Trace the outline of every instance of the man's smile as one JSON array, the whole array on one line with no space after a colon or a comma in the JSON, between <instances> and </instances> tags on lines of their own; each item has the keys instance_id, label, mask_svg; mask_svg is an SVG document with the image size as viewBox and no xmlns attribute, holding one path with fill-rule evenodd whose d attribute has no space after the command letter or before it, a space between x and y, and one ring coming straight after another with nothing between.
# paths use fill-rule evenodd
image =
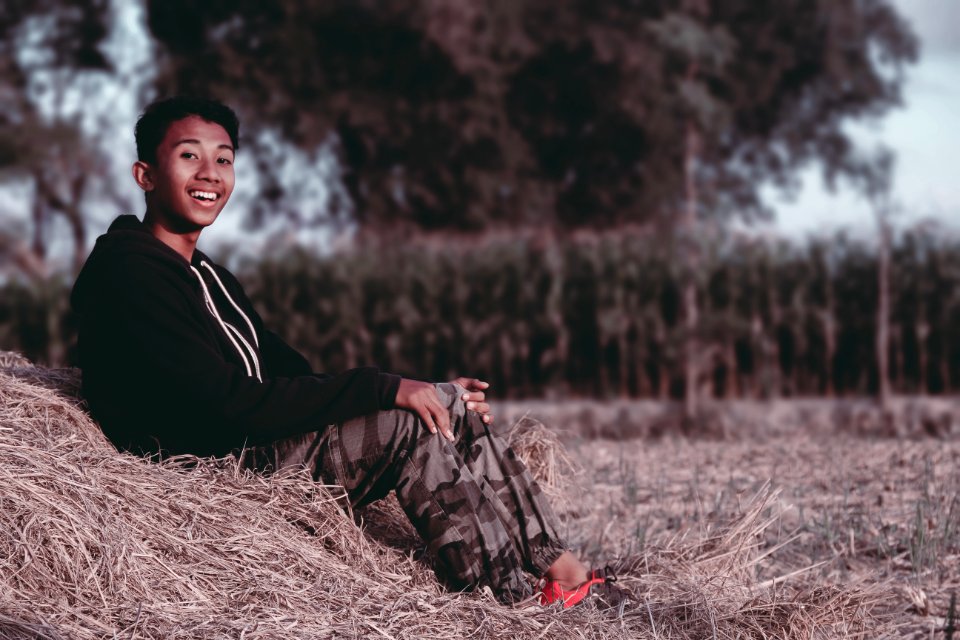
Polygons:
<instances>
[{"instance_id":1,"label":"man's smile","mask_svg":"<svg viewBox=\"0 0 960 640\"><path fill-rule=\"evenodd\" d=\"M187 192L191 197L203 203L213 203L220 199L220 194L214 192L194 189Z\"/></svg>"}]
</instances>

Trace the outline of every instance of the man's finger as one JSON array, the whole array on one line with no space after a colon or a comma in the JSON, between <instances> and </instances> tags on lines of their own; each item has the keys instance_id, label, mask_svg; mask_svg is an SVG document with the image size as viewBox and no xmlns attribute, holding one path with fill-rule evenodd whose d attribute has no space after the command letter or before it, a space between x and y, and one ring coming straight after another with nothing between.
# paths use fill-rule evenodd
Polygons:
<instances>
[{"instance_id":1,"label":"man's finger","mask_svg":"<svg viewBox=\"0 0 960 640\"><path fill-rule=\"evenodd\" d=\"M430 413L436 424L442 436L453 442L453 437L450 426L450 417L448 409L440 402L439 395L429 399L426 404L426 408Z\"/></svg>"},{"instance_id":2,"label":"man's finger","mask_svg":"<svg viewBox=\"0 0 960 640\"><path fill-rule=\"evenodd\" d=\"M460 377L453 381L469 391L479 391L489 387L488 383L476 378Z\"/></svg>"},{"instance_id":3,"label":"man's finger","mask_svg":"<svg viewBox=\"0 0 960 640\"><path fill-rule=\"evenodd\" d=\"M438 426L442 435L452 442L454 440L450 424L450 415L446 408L438 404L435 411L435 415Z\"/></svg>"},{"instance_id":4,"label":"man's finger","mask_svg":"<svg viewBox=\"0 0 960 640\"><path fill-rule=\"evenodd\" d=\"M482 421L487 424L492 424L494 420L494 418L493 414L492 414L487 413L482 415Z\"/></svg>"},{"instance_id":5,"label":"man's finger","mask_svg":"<svg viewBox=\"0 0 960 640\"><path fill-rule=\"evenodd\" d=\"M435 434L437 433L437 427L430 412L427 408L423 408L418 413L422 421L430 433Z\"/></svg>"},{"instance_id":6,"label":"man's finger","mask_svg":"<svg viewBox=\"0 0 960 640\"><path fill-rule=\"evenodd\" d=\"M466 406L468 410L475 411L482 414L489 413L490 409L490 405L488 403L478 402L467 402Z\"/></svg>"},{"instance_id":7,"label":"man's finger","mask_svg":"<svg viewBox=\"0 0 960 640\"><path fill-rule=\"evenodd\" d=\"M464 393L462 397L463 400L468 402L473 401L482 402L485 398L485 394L481 391L477 392L472 392Z\"/></svg>"}]
</instances>

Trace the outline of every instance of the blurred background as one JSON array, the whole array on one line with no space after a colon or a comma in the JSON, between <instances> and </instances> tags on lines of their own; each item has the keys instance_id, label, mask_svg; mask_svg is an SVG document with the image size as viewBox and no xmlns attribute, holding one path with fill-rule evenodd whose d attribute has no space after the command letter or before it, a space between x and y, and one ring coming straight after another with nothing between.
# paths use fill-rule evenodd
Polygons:
<instances>
[{"instance_id":1,"label":"blurred background","mask_svg":"<svg viewBox=\"0 0 960 640\"><path fill-rule=\"evenodd\" d=\"M584 2L429 0L392 1L255 0L7 0L0 18L0 346L54 367L70 364L75 333L68 300L70 285L97 237L118 213L143 213L143 199L130 176L136 115L149 100L179 92L216 97L235 107L242 121L236 194L199 246L237 273L266 321L324 372L367 364L420 378L483 377L505 398L650 398L676 400L691 414L703 399L952 394L960 383L960 246L955 215L960 205L950 156L960 144L960 44L951 31L960 21L960 5L949 0L709 0Z\"/></svg>"}]
</instances>

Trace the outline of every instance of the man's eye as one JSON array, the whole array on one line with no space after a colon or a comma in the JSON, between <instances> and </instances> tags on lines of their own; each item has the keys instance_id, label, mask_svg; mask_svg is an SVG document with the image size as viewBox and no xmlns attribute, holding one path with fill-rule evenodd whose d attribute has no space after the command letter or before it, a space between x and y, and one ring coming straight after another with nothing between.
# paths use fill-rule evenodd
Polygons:
<instances>
[{"instance_id":1,"label":"man's eye","mask_svg":"<svg viewBox=\"0 0 960 640\"><path fill-rule=\"evenodd\" d=\"M195 154L191 152L182 152L180 157L189 159L192 158L197 158L196 154Z\"/></svg>"},{"instance_id":2,"label":"man's eye","mask_svg":"<svg viewBox=\"0 0 960 640\"><path fill-rule=\"evenodd\" d=\"M231 160L227 158L222 157L218 159L218 163L226 165L228 165L233 164Z\"/></svg>"}]
</instances>

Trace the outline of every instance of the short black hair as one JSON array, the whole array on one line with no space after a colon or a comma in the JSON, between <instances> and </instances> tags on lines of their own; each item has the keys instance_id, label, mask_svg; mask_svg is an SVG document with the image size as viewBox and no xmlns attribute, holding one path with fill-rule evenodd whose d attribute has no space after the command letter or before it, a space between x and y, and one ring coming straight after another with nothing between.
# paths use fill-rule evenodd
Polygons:
<instances>
[{"instance_id":1,"label":"short black hair","mask_svg":"<svg viewBox=\"0 0 960 640\"><path fill-rule=\"evenodd\" d=\"M235 113L231 108L216 100L184 96L176 96L155 101L146 107L135 126L135 135L138 160L152 163L156 161L156 152L168 129L172 123L191 116L197 116L206 121L222 126L230 138L235 152L238 148L239 121Z\"/></svg>"}]
</instances>

